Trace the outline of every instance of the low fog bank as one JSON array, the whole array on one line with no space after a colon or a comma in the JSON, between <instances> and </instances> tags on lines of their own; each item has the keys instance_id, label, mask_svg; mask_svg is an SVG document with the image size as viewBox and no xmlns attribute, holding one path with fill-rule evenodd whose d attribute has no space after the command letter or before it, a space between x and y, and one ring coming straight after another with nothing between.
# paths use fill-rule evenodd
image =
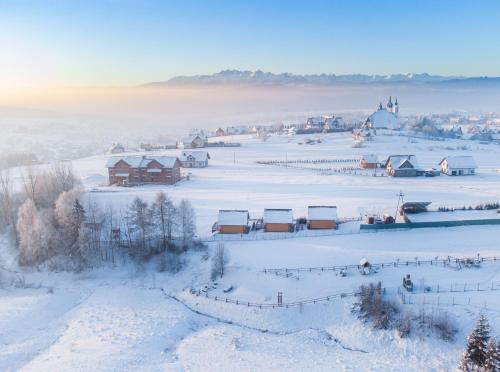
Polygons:
<instances>
[{"instance_id":1,"label":"low fog bank","mask_svg":"<svg viewBox=\"0 0 500 372\"><path fill-rule=\"evenodd\" d=\"M0 140L0 152L30 151L46 159L58 159L71 158L105 152L112 142L122 142L131 146L150 141L181 138L191 128L201 128L214 129L231 125L302 121L309 115L352 112L363 115L371 112L390 95L398 97L401 115L412 114L445 113L455 111L464 111L472 113L500 112L500 87L453 87L429 84L361 84L330 86L205 86L53 89L49 91L27 93L10 97L0 97L0 123L3 133Z\"/></svg>"}]
</instances>

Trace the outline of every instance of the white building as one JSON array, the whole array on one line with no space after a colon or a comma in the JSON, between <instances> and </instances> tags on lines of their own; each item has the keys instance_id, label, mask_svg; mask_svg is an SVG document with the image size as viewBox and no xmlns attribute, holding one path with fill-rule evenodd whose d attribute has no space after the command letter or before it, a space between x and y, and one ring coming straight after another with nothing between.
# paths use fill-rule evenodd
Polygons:
<instances>
[{"instance_id":1,"label":"white building","mask_svg":"<svg viewBox=\"0 0 500 372\"><path fill-rule=\"evenodd\" d=\"M400 129L400 123L398 115L399 111L399 106L396 98L395 103L392 103L392 98L390 97L385 109L380 102L379 109L369 116L363 126L370 129L383 129L396 130Z\"/></svg>"},{"instance_id":2,"label":"white building","mask_svg":"<svg viewBox=\"0 0 500 372\"><path fill-rule=\"evenodd\" d=\"M440 163L442 173L452 176L470 175L474 175L476 170L477 166L472 156L451 156L442 159Z\"/></svg>"},{"instance_id":3,"label":"white building","mask_svg":"<svg viewBox=\"0 0 500 372\"><path fill-rule=\"evenodd\" d=\"M207 151L183 151L180 160L183 168L202 168L208 166L208 161L211 157Z\"/></svg>"}]
</instances>

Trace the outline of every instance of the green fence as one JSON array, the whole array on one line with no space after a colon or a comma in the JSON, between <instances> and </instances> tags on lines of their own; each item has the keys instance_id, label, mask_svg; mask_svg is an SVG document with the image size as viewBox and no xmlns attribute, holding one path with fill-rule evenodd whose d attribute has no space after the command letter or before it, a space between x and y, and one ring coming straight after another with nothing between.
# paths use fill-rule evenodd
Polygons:
<instances>
[{"instance_id":1,"label":"green fence","mask_svg":"<svg viewBox=\"0 0 500 372\"><path fill-rule=\"evenodd\" d=\"M446 221L439 221L417 222L402 223L388 224L361 224L360 227L361 230L381 230L396 229L419 228L446 227L468 226L487 225L500 225L500 217L495 219L486 219L468 220Z\"/></svg>"}]
</instances>

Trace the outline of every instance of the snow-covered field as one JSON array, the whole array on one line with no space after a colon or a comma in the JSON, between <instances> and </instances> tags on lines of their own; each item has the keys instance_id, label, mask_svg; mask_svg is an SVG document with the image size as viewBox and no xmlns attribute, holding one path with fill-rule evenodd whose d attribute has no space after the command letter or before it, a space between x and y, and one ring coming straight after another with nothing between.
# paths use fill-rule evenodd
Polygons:
<instances>
[{"instance_id":1,"label":"snow-covered field","mask_svg":"<svg viewBox=\"0 0 500 372\"><path fill-rule=\"evenodd\" d=\"M188 253L185 268L176 274L158 273L153 266L103 268L78 274L25 271L22 285L0 288L0 370L166 370L170 371L275 370L362 370L385 371L416 370L455 370L469 332L480 311L487 315L496 333L500 334L500 261L483 263L480 268L460 269L442 265L415 265L383 268L371 276L363 276L354 268L344 277L333 271L300 272L297 279L262 272L263 268L297 268L357 264L364 256L372 263L456 257L500 256L500 226L473 226L353 234L225 243L230 259L226 274L209 293L209 298L190 294L189 289L199 289L209 282L210 263L201 252ZM176 201L185 198L191 200L197 214L198 236L209 236L219 209L248 209L252 217L261 217L264 208L293 208L295 217L306 215L308 205L337 205L339 217L355 217L369 213L394 213L401 190L406 201L430 201L434 207L471 205L500 201L500 174L494 171L500 167L500 147L459 140L409 142L405 136L379 136L363 148L354 148L349 134L322 135L322 144L298 145L305 137L273 136L265 143L249 137L233 138L244 145L240 148L209 148L211 159L208 169L190 169L190 179L173 186L153 186L122 188L106 186L105 155L73 161L74 170L84 181L88 196L105 205L110 203L119 208L138 195L150 201L158 190L164 190ZM276 303L277 292L282 292L284 303L352 292L363 283L381 280L389 294L398 298L397 291L405 274L411 274L417 290L402 307L418 313L420 309L447 312L457 327L456 342L445 342L435 336L400 339L394 331L376 331L351 315L352 297L288 308L260 308L215 301L211 297L267 304ZM477 176L399 179L347 174L323 175L313 169L303 170L255 164L257 160L337 159L358 157L366 153L376 153L381 161L389 154L415 154L423 168L435 167L445 155L473 155L479 167ZM229 294L222 291L229 285L234 288ZM180 154L179 150L168 150L167 154Z\"/></svg>"}]
</instances>

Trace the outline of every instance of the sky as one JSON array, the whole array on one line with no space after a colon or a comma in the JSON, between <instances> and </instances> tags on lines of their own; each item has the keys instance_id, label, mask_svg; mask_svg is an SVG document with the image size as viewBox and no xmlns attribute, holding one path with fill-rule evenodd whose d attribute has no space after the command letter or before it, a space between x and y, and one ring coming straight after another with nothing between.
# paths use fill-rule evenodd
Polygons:
<instances>
[{"instance_id":1,"label":"sky","mask_svg":"<svg viewBox=\"0 0 500 372\"><path fill-rule=\"evenodd\" d=\"M449 75L482 76L500 76L500 30L497 25L500 12L500 1L423 0L383 1L365 0L289 1L159 0L0 0L0 80L3 90L23 86L125 86L165 80L178 75L210 74L225 69L258 70L303 74L326 73L345 74L352 73L385 74L410 72Z\"/></svg>"}]
</instances>

